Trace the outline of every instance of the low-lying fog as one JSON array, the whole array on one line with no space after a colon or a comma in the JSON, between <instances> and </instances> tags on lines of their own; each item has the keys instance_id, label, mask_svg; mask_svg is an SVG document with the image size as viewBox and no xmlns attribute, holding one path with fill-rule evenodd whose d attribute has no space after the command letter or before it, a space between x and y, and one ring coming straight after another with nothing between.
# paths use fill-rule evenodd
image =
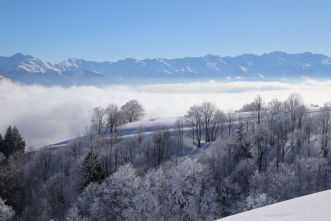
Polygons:
<instances>
[{"instance_id":1,"label":"low-lying fog","mask_svg":"<svg viewBox=\"0 0 331 221\"><path fill-rule=\"evenodd\" d=\"M266 102L275 97L283 101L292 93L298 93L302 95L306 104L316 104L320 105L331 100L331 81L320 82L311 80L306 80L301 83L295 84L275 82L218 82L212 81L200 83L170 84L139 85L135 86L119 85L100 88L89 86L76 86L68 88L59 87L29 86L18 84L2 79L0 83L0 132L3 134L8 125L16 125L21 132L29 146L40 146L60 141L83 134L86 127L89 123L92 110L95 106L106 106L110 103L121 105L131 99L137 99L144 105L147 114L145 118L182 116L192 104L208 101L214 102L217 106L225 111L236 110L246 103L251 102L259 93Z\"/></svg>"}]
</instances>

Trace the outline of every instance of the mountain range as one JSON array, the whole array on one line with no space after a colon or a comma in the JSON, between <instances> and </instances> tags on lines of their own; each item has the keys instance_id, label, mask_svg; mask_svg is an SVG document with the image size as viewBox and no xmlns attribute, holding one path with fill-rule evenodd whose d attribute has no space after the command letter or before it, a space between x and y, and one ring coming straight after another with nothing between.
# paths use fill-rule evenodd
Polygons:
<instances>
[{"instance_id":1,"label":"mountain range","mask_svg":"<svg viewBox=\"0 0 331 221\"><path fill-rule=\"evenodd\" d=\"M279 51L259 55L247 54L236 56L225 56L209 55L201 57L190 57L171 59L144 59L142 60L130 58L113 62L108 61L100 62L71 58L62 62L55 64L39 59L30 55L25 55L18 53L9 57L0 57L0 76L19 82L26 84L59 85L69 86L72 85L105 85L117 83L125 83L129 84L138 83L186 82L206 80L225 80L270 81L274 80L281 81L297 81L305 78L320 79L331 79L331 59L326 55L307 52L303 53L291 54Z\"/></svg>"}]
</instances>

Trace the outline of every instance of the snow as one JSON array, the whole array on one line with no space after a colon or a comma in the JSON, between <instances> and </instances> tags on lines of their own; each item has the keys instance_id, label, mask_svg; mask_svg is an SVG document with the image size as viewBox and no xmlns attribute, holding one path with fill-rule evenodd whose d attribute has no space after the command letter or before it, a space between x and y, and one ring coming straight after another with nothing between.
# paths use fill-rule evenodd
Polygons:
<instances>
[{"instance_id":1,"label":"snow","mask_svg":"<svg viewBox=\"0 0 331 221\"><path fill-rule=\"evenodd\" d=\"M241 71L246 73L248 70L249 69L245 66L240 65L239 67Z\"/></svg>"},{"instance_id":2,"label":"snow","mask_svg":"<svg viewBox=\"0 0 331 221\"><path fill-rule=\"evenodd\" d=\"M312 65L308 63L304 63L302 67L302 69L306 69L311 67Z\"/></svg>"},{"instance_id":3,"label":"snow","mask_svg":"<svg viewBox=\"0 0 331 221\"><path fill-rule=\"evenodd\" d=\"M163 59L156 59L161 63L162 63L167 66L170 67L170 65Z\"/></svg>"},{"instance_id":4,"label":"snow","mask_svg":"<svg viewBox=\"0 0 331 221\"><path fill-rule=\"evenodd\" d=\"M193 73L198 73L196 72L189 66L187 66L186 69L188 72Z\"/></svg>"},{"instance_id":5,"label":"snow","mask_svg":"<svg viewBox=\"0 0 331 221\"><path fill-rule=\"evenodd\" d=\"M18 66L19 68L24 70L28 72L37 73L44 73L48 71L49 70L55 71L55 72L59 73L61 72L58 68L54 67L51 63L35 58L32 57L27 59Z\"/></svg>"},{"instance_id":6,"label":"snow","mask_svg":"<svg viewBox=\"0 0 331 221\"><path fill-rule=\"evenodd\" d=\"M321 192L301 197L267 206L224 218L218 221L313 221L311 220L320 221L326 221L331 220L330 212L331 210L331 190Z\"/></svg>"},{"instance_id":7,"label":"snow","mask_svg":"<svg viewBox=\"0 0 331 221\"><path fill-rule=\"evenodd\" d=\"M327 59L323 59L321 63L326 65L330 65L331 63L331 59L329 58L325 58Z\"/></svg>"},{"instance_id":8,"label":"snow","mask_svg":"<svg viewBox=\"0 0 331 221\"><path fill-rule=\"evenodd\" d=\"M137 64L141 64L139 65L145 66L146 64L147 63L143 60L136 60L135 63Z\"/></svg>"},{"instance_id":9,"label":"snow","mask_svg":"<svg viewBox=\"0 0 331 221\"><path fill-rule=\"evenodd\" d=\"M286 63L286 59L282 58L278 58L278 63Z\"/></svg>"},{"instance_id":10,"label":"snow","mask_svg":"<svg viewBox=\"0 0 331 221\"><path fill-rule=\"evenodd\" d=\"M143 120L125 124L121 129L123 130L128 129L139 129L140 127L145 128L165 127L171 127L175 125L176 120L182 118L180 117L172 117L170 118L156 118L147 120Z\"/></svg>"},{"instance_id":11,"label":"snow","mask_svg":"<svg viewBox=\"0 0 331 221\"><path fill-rule=\"evenodd\" d=\"M225 62L223 58L219 58L219 62L222 64L227 64L227 62Z\"/></svg>"},{"instance_id":12,"label":"snow","mask_svg":"<svg viewBox=\"0 0 331 221\"><path fill-rule=\"evenodd\" d=\"M213 71L219 72L220 71L219 67L218 67L216 62L207 62L207 65L208 69L212 70Z\"/></svg>"},{"instance_id":13,"label":"snow","mask_svg":"<svg viewBox=\"0 0 331 221\"><path fill-rule=\"evenodd\" d=\"M24 63L20 65L19 64L19 68L24 70L28 72L39 73L45 73L46 69L43 68L38 66L38 65L28 63Z\"/></svg>"},{"instance_id":14,"label":"snow","mask_svg":"<svg viewBox=\"0 0 331 221\"><path fill-rule=\"evenodd\" d=\"M266 77L262 74L258 74L258 76L262 79L264 79Z\"/></svg>"},{"instance_id":15,"label":"snow","mask_svg":"<svg viewBox=\"0 0 331 221\"><path fill-rule=\"evenodd\" d=\"M167 73L165 74L173 75L173 73L169 71L164 68L163 67L163 72Z\"/></svg>"},{"instance_id":16,"label":"snow","mask_svg":"<svg viewBox=\"0 0 331 221\"><path fill-rule=\"evenodd\" d=\"M59 67L64 70L67 70L73 68L77 68L79 67L76 61L76 59L72 58L67 59L69 60L64 61L57 65Z\"/></svg>"}]
</instances>

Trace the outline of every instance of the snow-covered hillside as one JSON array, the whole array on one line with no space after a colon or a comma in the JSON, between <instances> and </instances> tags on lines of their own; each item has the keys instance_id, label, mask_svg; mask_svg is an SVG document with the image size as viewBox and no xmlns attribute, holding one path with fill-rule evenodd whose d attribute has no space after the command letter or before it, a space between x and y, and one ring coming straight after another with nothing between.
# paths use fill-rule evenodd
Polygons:
<instances>
[{"instance_id":1,"label":"snow-covered hillside","mask_svg":"<svg viewBox=\"0 0 331 221\"><path fill-rule=\"evenodd\" d=\"M305 196L282 202L271 205L235 215L227 217L228 218L219 219L219 221L327 221L331 220L331 214L330 216L331 206L331 190L321 192Z\"/></svg>"},{"instance_id":2,"label":"snow-covered hillside","mask_svg":"<svg viewBox=\"0 0 331 221\"><path fill-rule=\"evenodd\" d=\"M29 55L24 55L19 53L10 57L0 57L0 74L10 79L25 83L36 83L56 85L70 85L74 84L87 85L103 85L113 83L138 83L183 81L218 80L255 80L266 81L271 80L288 81L301 79L305 77L319 79L331 79L331 59L325 55L309 53L291 54L283 52L272 52L261 55L246 54L233 57L228 56L224 57L213 55L209 55L201 57L191 57L172 59L147 59L141 60L130 58L113 62L106 61L102 62L90 61L71 58L57 64L53 64L34 57Z\"/></svg>"}]
</instances>

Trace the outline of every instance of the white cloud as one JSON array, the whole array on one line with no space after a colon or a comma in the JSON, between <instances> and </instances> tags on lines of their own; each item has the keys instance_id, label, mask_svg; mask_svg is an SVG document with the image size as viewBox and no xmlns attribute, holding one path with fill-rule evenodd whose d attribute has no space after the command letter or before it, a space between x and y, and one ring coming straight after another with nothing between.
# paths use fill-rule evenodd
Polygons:
<instances>
[{"instance_id":1,"label":"white cloud","mask_svg":"<svg viewBox=\"0 0 331 221\"><path fill-rule=\"evenodd\" d=\"M8 125L17 125L29 145L40 146L80 135L84 132L85 128L88 124L93 107L98 106L105 106L109 103L114 103L121 105L131 99L138 99L144 106L147 112L146 118L159 117L170 117L183 115L192 104L199 103L205 100L214 102L223 110L237 109L254 98L258 93L267 101L276 97L282 100L286 99L290 93L300 93L307 103L321 104L331 100L331 81L320 82L307 79L303 83L294 84L277 82L246 82L242 81L224 82L211 81L207 82L179 84L157 84L132 86L120 85L101 88L89 86L76 86L67 88L59 87L29 86L17 84L6 80L0 80L0 132L3 132Z\"/></svg>"}]
</instances>

